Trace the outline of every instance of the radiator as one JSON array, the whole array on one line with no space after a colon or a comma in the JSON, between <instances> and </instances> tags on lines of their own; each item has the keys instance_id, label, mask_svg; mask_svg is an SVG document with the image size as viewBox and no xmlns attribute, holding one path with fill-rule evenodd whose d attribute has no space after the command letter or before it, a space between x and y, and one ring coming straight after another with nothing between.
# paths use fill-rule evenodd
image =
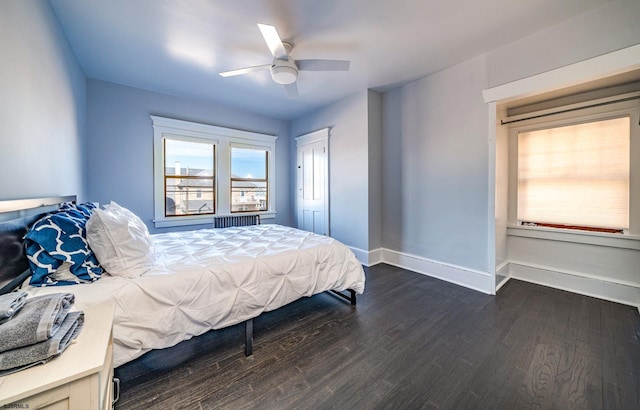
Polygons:
<instances>
[{"instance_id":1,"label":"radiator","mask_svg":"<svg viewBox=\"0 0 640 410\"><path fill-rule=\"evenodd\" d=\"M214 228L223 228L237 226L260 225L260 215L239 215L237 216L226 216L214 217Z\"/></svg>"}]
</instances>

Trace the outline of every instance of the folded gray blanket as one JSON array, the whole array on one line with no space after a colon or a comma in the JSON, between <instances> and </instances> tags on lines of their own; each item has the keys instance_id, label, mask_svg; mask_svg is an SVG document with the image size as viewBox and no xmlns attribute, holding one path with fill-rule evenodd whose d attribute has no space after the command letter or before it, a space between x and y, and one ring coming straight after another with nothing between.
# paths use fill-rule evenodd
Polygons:
<instances>
[{"instance_id":1,"label":"folded gray blanket","mask_svg":"<svg viewBox=\"0 0 640 410\"><path fill-rule=\"evenodd\" d=\"M80 311L76 312L70 312L66 315L57 332L50 338L41 342L0 353L0 376L16 372L45 362L62 353L77 336L82 328L84 323L84 313Z\"/></svg>"},{"instance_id":2,"label":"folded gray blanket","mask_svg":"<svg viewBox=\"0 0 640 410\"><path fill-rule=\"evenodd\" d=\"M27 293L23 291L19 291L15 292L11 292L6 294L0 295L0 324L4 323L13 317L13 315L21 309L26 301Z\"/></svg>"},{"instance_id":3,"label":"folded gray blanket","mask_svg":"<svg viewBox=\"0 0 640 410\"><path fill-rule=\"evenodd\" d=\"M0 352L10 350L40 342L48 339L56 333L74 302L74 295L69 293L55 293L57 294L43 295L27 299L24 305L13 317L13 318L0 326Z\"/></svg>"}]
</instances>

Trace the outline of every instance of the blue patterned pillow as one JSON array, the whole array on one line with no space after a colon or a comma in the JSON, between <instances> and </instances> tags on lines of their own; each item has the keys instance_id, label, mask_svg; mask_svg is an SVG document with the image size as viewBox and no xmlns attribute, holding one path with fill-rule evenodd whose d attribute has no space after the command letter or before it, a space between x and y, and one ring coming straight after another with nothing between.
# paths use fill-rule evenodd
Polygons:
<instances>
[{"instance_id":1,"label":"blue patterned pillow","mask_svg":"<svg viewBox=\"0 0 640 410\"><path fill-rule=\"evenodd\" d=\"M67 210L78 211L84 215L87 221L91 217L93 209L97 207L93 202L87 202L79 204L75 204L71 202L66 202L59 207L59 211L65 211Z\"/></svg>"},{"instance_id":2,"label":"blue patterned pillow","mask_svg":"<svg viewBox=\"0 0 640 410\"><path fill-rule=\"evenodd\" d=\"M59 210L46 215L35 223L25 237L26 252L32 272L31 285L38 286L67 285L71 284L92 282L100 278L103 271L95 256L87 244L85 226L95 205L91 203L75 205L67 202L61 206ZM70 263L69 270L75 276L74 280L56 278L55 272L64 262Z\"/></svg>"}]
</instances>

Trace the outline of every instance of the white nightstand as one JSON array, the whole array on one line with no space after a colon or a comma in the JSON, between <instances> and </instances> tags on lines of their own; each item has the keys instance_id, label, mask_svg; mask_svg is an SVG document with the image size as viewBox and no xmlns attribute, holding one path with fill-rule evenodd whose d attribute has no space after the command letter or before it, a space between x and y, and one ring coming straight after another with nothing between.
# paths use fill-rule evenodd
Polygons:
<instances>
[{"instance_id":1,"label":"white nightstand","mask_svg":"<svg viewBox=\"0 0 640 410\"><path fill-rule=\"evenodd\" d=\"M47 363L0 378L0 407L23 409L59 409L98 410L113 409L113 355L112 328L114 304L105 304L86 309L84 326L76 340L59 356Z\"/></svg>"}]
</instances>

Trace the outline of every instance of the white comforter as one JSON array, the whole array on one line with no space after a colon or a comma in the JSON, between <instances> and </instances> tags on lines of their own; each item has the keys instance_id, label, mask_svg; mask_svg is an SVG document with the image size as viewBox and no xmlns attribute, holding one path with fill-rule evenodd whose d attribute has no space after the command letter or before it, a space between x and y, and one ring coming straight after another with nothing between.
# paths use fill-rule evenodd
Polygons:
<instances>
[{"instance_id":1,"label":"white comforter","mask_svg":"<svg viewBox=\"0 0 640 410\"><path fill-rule=\"evenodd\" d=\"M152 236L156 253L156 266L142 276L134 279L105 275L95 283L65 287L29 288L31 295L70 291L76 295L75 306L80 310L112 300L116 305L113 331L114 339L114 365L119 366L142 355L149 350L170 347L195 335L236 324L287 304L302 297L333 289L339 290L352 289L361 295L365 281L364 270L349 248L334 239L280 225L259 225L255 226L167 233Z\"/></svg>"}]
</instances>

